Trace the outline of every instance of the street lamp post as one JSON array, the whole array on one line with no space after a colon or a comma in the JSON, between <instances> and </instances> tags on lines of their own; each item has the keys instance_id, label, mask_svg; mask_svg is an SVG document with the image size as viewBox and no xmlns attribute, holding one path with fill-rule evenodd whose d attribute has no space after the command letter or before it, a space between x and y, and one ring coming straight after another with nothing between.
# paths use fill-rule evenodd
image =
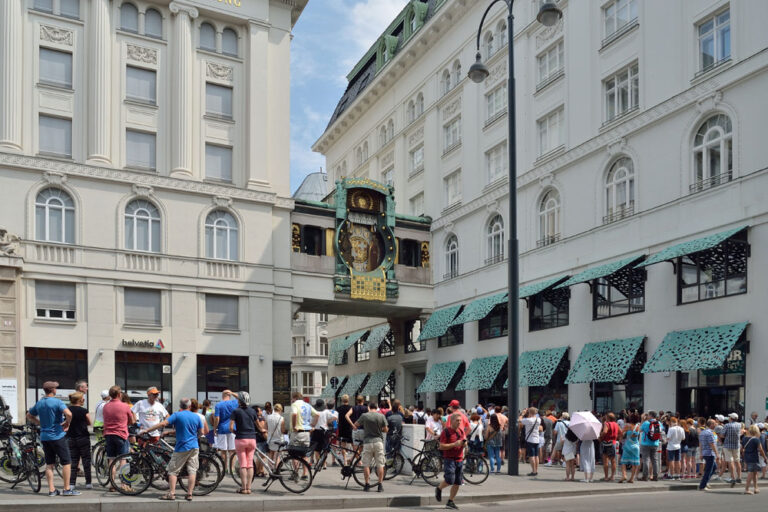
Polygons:
<instances>
[{"instance_id":1,"label":"street lamp post","mask_svg":"<svg viewBox=\"0 0 768 512\"><path fill-rule=\"evenodd\" d=\"M508 475L518 476L519 427L518 423L519 407L519 334L518 330L519 302L518 298L519 292L519 259L517 234L516 147L514 58L513 47L513 8L514 0L493 0L484 13L478 28L476 62L469 68L468 76L474 83L481 83L490 75L489 70L482 61L480 50L481 35L484 21L492 6L499 2L505 3L508 8L507 25L508 37L508 82L507 86L508 102L508 157L509 215L508 256L508 347L507 372L508 378L507 399L509 411L509 420L507 449L508 463ZM545 26L553 26L562 17L562 13L553 2L545 2L541 6L536 19Z\"/></svg>"}]
</instances>

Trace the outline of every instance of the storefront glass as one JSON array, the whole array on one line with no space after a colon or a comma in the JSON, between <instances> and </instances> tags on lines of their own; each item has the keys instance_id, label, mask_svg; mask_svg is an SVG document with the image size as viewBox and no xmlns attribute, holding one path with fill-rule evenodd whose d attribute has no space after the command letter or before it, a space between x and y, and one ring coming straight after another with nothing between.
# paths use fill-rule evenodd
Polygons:
<instances>
[{"instance_id":1,"label":"storefront glass","mask_svg":"<svg viewBox=\"0 0 768 512\"><path fill-rule=\"evenodd\" d=\"M738 413L740 417L744 417L745 411L745 380L746 358L746 345L743 336L731 352L722 367L717 369L682 372L678 373L678 393L677 404L678 410L683 416L692 415L710 417L716 414L728 414L732 412Z\"/></svg>"},{"instance_id":2,"label":"storefront glass","mask_svg":"<svg viewBox=\"0 0 768 512\"><path fill-rule=\"evenodd\" d=\"M81 350L51 349L26 347L25 352L26 380L26 410L32 407L44 394L42 386L45 381L58 381L60 386L57 392L57 397L69 404L68 394L75 392L75 382L80 379L88 379L87 362L87 351Z\"/></svg>"},{"instance_id":3,"label":"storefront glass","mask_svg":"<svg viewBox=\"0 0 768 512\"><path fill-rule=\"evenodd\" d=\"M228 356L197 355L197 397L200 402L208 398L214 404L221 400L221 392L228 389L235 392L242 391L249 391L248 384L248 357Z\"/></svg>"},{"instance_id":4,"label":"storefront glass","mask_svg":"<svg viewBox=\"0 0 768 512\"><path fill-rule=\"evenodd\" d=\"M172 406L171 385L171 367L172 359L171 354L116 351L115 356L115 383L123 389L129 396L132 402L135 403L147 397L146 390L151 387L156 387L160 390L162 403L169 411Z\"/></svg>"},{"instance_id":5,"label":"storefront glass","mask_svg":"<svg viewBox=\"0 0 768 512\"><path fill-rule=\"evenodd\" d=\"M555 411L568 411L568 385L564 383L570 370L570 362L567 350L564 356L551 378L547 386L529 386L529 405L535 407L541 411L549 411L554 405Z\"/></svg>"},{"instance_id":6,"label":"storefront glass","mask_svg":"<svg viewBox=\"0 0 768 512\"><path fill-rule=\"evenodd\" d=\"M291 403L291 362L285 361L273 361L273 404L277 404L279 403L285 405Z\"/></svg>"}]
</instances>

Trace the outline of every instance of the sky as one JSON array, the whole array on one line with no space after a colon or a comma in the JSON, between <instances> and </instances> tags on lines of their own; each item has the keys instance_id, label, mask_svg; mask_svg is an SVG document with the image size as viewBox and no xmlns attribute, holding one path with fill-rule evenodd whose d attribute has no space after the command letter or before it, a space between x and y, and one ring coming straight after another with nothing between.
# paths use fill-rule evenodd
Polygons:
<instances>
[{"instance_id":1,"label":"sky","mask_svg":"<svg viewBox=\"0 0 768 512\"><path fill-rule=\"evenodd\" d=\"M407 0L310 0L294 28L291 52L291 144L290 168L292 194L306 175L325 167L325 159L321 154L312 152L311 147L322 134L347 84L346 76L354 66L408 2Z\"/></svg>"}]
</instances>

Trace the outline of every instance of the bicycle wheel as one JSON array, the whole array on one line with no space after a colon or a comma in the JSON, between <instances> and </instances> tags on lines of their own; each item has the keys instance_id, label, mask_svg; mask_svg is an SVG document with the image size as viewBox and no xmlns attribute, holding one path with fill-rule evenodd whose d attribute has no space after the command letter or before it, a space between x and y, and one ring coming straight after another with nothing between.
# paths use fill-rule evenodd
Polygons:
<instances>
[{"instance_id":1,"label":"bicycle wheel","mask_svg":"<svg viewBox=\"0 0 768 512\"><path fill-rule=\"evenodd\" d=\"M482 484L489 476L489 462L481 456L476 454L470 454L465 457L463 468L463 477L466 482L470 484L477 485Z\"/></svg>"},{"instance_id":2,"label":"bicycle wheel","mask_svg":"<svg viewBox=\"0 0 768 512\"><path fill-rule=\"evenodd\" d=\"M0 480L7 483L15 483L18 471L13 466L11 456L6 455L0 456Z\"/></svg>"},{"instance_id":3,"label":"bicycle wheel","mask_svg":"<svg viewBox=\"0 0 768 512\"><path fill-rule=\"evenodd\" d=\"M312 484L313 479L310 465L304 460L300 458L291 456L284 456L277 464L274 474L280 481L283 487L288 491L299 494L305 492Z\"/></svg>"},{"instance_id":4,"label":"bicycle wheel","mask_svg":"<svg viewBox=\"0 0 768 512\"><path fill-rule=\"evenodd\" d=\"M192 495L197 496L204 496L210 493L217 488L220 481L221 474L223 470L215 458L208 454L198 454L198 470L196 474L195 485ZM185 471L179 477L178 481L180 486L184 491L188 491L188 476Z\"/></svg>"},{"instance_id":5,"label":"bicycle wheel","mask_svg":"<svg viewBox=\"0 0 768 512\"><path fill-rule=\"evenodd\" d=\"M24 471L25 471L28 484L33 492L39 493L41 486L41 476L36 463L35 457L33 453L29 453L24 455Z\"/></svg>"},{"instance_id":6,"label":"bicycle wheel","mask_svg":"<svg viewBox=\"0 0 768 512\"><path fill-rule=\"evenodd\" d=\"M441 480L441 475L443 468L442 460L438 455L425 454L420 464L420 473L423 480L431 486L438 486Z\"/></svg>"},{"instance_id":7,"label":"bicycle wheel","mask_svg":"<svg viewBox=\"0 0 768 512\"><path fill-rule=\"evenodd\" d=\"M109 483L109 464L106 455L104 444L95 446L92 456L92 465L98 481L101 486L106 487Z\"/></svg>"},{"instance_id":8,"label":"bicycle wheel","mask_svg":"<svg viewBox=\"0 0 768 512\"><path fill-rule=\"evenodd\" d=\"M364 488L365 482L364 471L364 467L360 459L357 459L357 464L354 466L352 475L357 484ZM372 460L369 466L370 471L370 475L369 482L373 482L374 480L378 483L377 469L375 466L375 460ZM387 478L387 472L388 468L385 462L384 471L384 480L388 479Z\"/></svg>"},{"instance_id":9,"label":"bicycle wheel","mask_svg":"<svg viewBox=\"0 0 768 512\"><path fill-rule=\"evenodd\" d=\"M134 496L143 493L149 486L153 478L153 471L150 465L144 459L140 453L130 453L117 456L110 465L108 471L110 485L122 494Z\"/></svg>"},{"instance_id":10,"label":"bicycle wheel","mask_svg":"<svg viewBox=\"0 0 768 512\"><path fill-rule=\"evenodd\" d=\"M389 480L400 474L402 472L404 465L404 458L401 453L398 452L394 454L390 454L386 461L386 467L385 480Z\"/></svg>"}]
</instances>

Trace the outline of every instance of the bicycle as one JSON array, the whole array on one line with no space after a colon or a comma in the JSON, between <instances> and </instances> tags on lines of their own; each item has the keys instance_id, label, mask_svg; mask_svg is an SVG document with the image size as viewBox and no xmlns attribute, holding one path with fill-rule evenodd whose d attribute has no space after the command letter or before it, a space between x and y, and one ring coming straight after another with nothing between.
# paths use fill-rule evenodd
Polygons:
<instances>
[{"instance_id":1,"label":"bicycle","mask_svg":"<svg viewBox=\"0 0 768 512\"><path fill-rule=\"evenodd\" d=\"M313 479L326 463L329 453L341 468L342 480L347 480L345 490L349 484L349 478L352 477L359 486L365 487L364 468L361 462L362 456L358 451L341 446L339 438L334 432L329 430L325 434L325 444L317 461L312 468L312 477ZM352 458L349 464L346 464L343 455L346 453L352 453ZM315 450L314 446L307 449L309 454ZM375 474L375 467L370 467L371 474ZM386 479L386 466L385 464L385 481Z\"/></svg>"},{"instance_id":2,"label":"bicycle","mask_svg":"<svg viewBox=\"0 0 768 512\"><path fill-rule=\"evenodd\" d=\"M424 445L422 451L415 447L402 443L410 439L401 435L390 439L391 448L387 455L387 472L385 478L386 480L393 478L401 473L403 469L406 459L411 466L413 473L413 477L409 483L411 485L416 478L420 477L428 484L436 487L440 482L440 476L442 472L442 458L439 453L438 446L438 440L421 440ZM413 450L417 453L412 457L408 457L404 454L403 447Z\"/></svg>"},{"instance_id":3,"label":"bicycle","mask_svg":"<svg viewBox=\"0 0 768 512\"><path fill-rule=\"evenodd\" d=\"M279 481L286 490L298 494L305 492L311 486L313 478L311 466L299 455L286 448L288 444L282 441L279 445L277 461L273 461L270 457L257 448L254 452L254 462L258 460L267 471L266 481L262 484L265 493L275 481ZM230 458L229 471L238 486L242 486L241 478L239 472L240 465L237 456L235 455Z\"/></svg>"},{"instance_id":4,"label":"bicycle","mask_svg":"<svg viewBox=\"0 0 768 512\"><path fill-rule=\"evenodd\" d=\"M488 461L481 454L471 451L465 454L463 468L463 477L466 482L473 485L478 485L483 483L488 478L490 471L490 466Z\"/></svg>"},{"instance_id":5,"label":"bicycle","mask_svg":"<svg viewBox=\"0 0 768 512\"><path fill-rule=\"evenodd\" d=\"M4 445L2 461L2 471L0 471L0 479L12 484L11 489L15 488L19 483L26 480L32 491L38 493L41 488L41 475L36 454L37 438L36 429L30 426L9 424L11 428L5 427L5 431L8 436ZM14 433L14 429L20 431Z\"/></svg>"}]
</instances>

